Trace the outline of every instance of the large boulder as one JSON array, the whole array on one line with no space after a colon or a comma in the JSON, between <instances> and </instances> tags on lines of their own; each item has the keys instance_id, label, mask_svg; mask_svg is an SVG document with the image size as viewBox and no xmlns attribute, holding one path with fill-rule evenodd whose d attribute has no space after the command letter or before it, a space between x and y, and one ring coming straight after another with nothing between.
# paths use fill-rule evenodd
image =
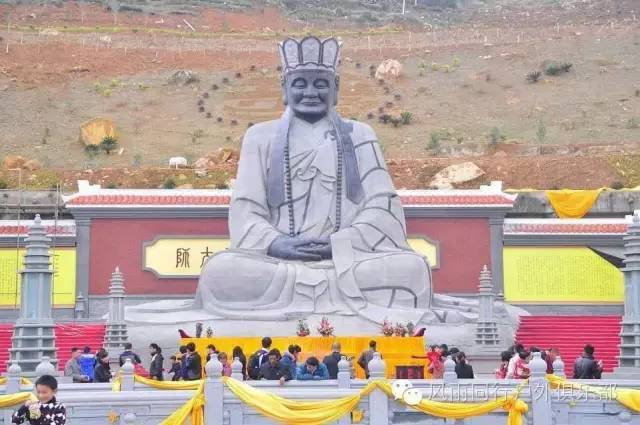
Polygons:
<instances>
[{"instance_id":1,"label":"large boulder","mask_svg":"<svg viewBox=\"0 0 640 425\"><path fill-rule=\"evenodd\" d=\"M111 120L103 118L94 118L85 122L80 126L79 139L85 146L90 145L99 145L105 137L111 137L117 140L118 136L115 123Z\"/></svg>"},{"instance_id":2,"label":"large boulder","mask_svg":"<svg viewBox=\"0 0 640 425\"><path fill-rule=\"evenodd\" d=\"M4 158L3 163L3 167L6 169L19 169L23 168L26 162L25 158L21 156L17 155L8 155Z\"/></svg>"},{"instance_id":3,"label":"large boulder","mask_svg":"<svg viewBox=\"0 0 640 425\"><path fill-rule=\"evenodd\" d=\"M186 70L178 70L171 75L168 80L168 84L179 85L187 85L199 82L199 76L194 71Z\"/></svg>"},{"instance_id":4,"label":"large boulder","mask_svg":"<svg viewBox=\"0 0 640 425\"><path fill-rule=\"evenodd\" d=\"M434 176L429 185L431 187L439 189L450 189L454 188L454 185L471 181L477 179L486 173L472 162L465 162L463 163L451 165L443 169Z\"/></svg>"},{"instance_id":5,"label":"large boulder","mask_svg":"<svg viewBox=\"0 0 640 425\"><path fill-rule=\"evenodd\" d=\"M216 152L207 154L194 162L194 169L209 169L213 168L217 165L226 164L237 164L239 160L239 151L235 149L231 148L219 148Z\"/></svg>"},{"instance_id":6,"label":"large boulder","mask_svg":"<svg viewBox=\"0 0 640 425\"><path fill-rule=\"evenodd\" d=\"M36 171L41 169L42 167L41 163L38 160L34 159L29 159L31 160L26 161L23 168L29 171Z\"/></svg>"},{"instance_id":7,"label":"large boulder","mask_svg":"<svg viewBox=\"0 0 640 425\"><path fill-rule=\"evenodd\" d=\"M396 78L400 77L402 74L403 68L402 64L398 61L393 59L387 59L380 64L377 69L375 75L375 79L383 79L391 77Z\"/></svg>"}]
</instances>

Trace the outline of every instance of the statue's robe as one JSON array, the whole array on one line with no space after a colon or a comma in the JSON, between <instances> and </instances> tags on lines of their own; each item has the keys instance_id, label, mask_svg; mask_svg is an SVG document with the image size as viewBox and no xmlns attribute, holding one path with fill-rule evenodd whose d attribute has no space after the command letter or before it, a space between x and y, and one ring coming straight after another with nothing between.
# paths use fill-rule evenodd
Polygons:
<instances>
[{"instance_id":1,"label":"statue's robe","mask_svg":"<svg viewBox=\"0 0 640 425\"><path fill-rule=\"evenodd\" d=\"M326 117L313 125L296 117L292 122L288 133L295 232L302 237L330 237L333 259L313 262L288 261L268 256L267 251L275 237L289 234L289 212L287 202L270 206L268 199L270 165L280 119L253 125L245 134L229 214L231 249L212 256L203 268L194 305L222 317L242 319L277 319L303 316L311 313L360 315L377 322L385 319L418 321L431 304L431 275L426 259L412 251L407 243L403 210L386 167L376 135L368 125L355 121L346 121L349 127L363 193L359 202L349 201L343 181L340 229L335 233L337 184L337 137L330 119Z\"/></svg>"}]
</instances>

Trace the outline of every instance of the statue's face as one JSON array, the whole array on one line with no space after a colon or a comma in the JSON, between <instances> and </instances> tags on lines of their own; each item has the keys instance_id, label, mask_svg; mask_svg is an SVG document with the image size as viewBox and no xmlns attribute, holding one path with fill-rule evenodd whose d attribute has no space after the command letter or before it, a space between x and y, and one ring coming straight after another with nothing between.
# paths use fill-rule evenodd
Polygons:
<instances>
[{"instance_id":1,"label":"statue's face","mask_svg":"<svg viewBox=\"0 0 640 425\"><path fill-rule=\"evenodd\" d=\"M327 71L307 70L302 70L298 71L293 71L286 75L283 85L285 97L285 103L290 106L296 116L307 121L314 122L327 115L331 107L335 106L337 98L337 84L335 74Z\"/></svg>"}]
</instances>

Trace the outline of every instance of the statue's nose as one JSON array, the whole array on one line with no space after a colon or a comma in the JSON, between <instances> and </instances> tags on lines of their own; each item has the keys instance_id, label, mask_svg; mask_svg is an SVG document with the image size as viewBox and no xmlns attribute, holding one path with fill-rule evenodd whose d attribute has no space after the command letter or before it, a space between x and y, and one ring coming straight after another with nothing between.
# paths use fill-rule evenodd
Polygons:
<instances>
[{"instance_id":1,"label":"statue's nose","mask_svg":"<svg viewBox=\"0 0 640 425\"><path fill-rule=\"evenodd\" d=\"M305 88L303 94L306 97L316 97L317 95L317 91L314 87L310 86L310 87Z\"/></svg>"}]
</instances>

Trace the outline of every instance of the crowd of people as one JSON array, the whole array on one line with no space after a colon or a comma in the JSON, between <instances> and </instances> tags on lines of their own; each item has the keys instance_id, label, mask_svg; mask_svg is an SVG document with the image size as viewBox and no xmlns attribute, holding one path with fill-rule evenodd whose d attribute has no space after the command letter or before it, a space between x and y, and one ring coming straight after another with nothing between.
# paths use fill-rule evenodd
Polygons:
<instances>
[{"instance_id":1,"label":"crowd of people","mask_svg":"<svg viewBox=\"0 0 640 425\"><path fill-rule=\"evenodd\" d=\"M270 337L264 337L261 342L261 347L247 358L241 347L235 346L230 357L224 352L219 352L214 345L208 345L207 350L207 363L215 355L223 366L222 374L230 377L232 372L230 358L238 358L242 366L243 379L260 380L275 380L281 383L292 380L307 380L336 379L338 372L338 363L342 356L340 343L334 343L331 351L321 361L316 357L308 357L304 362L299 364L299 357L302 350L299 345L291 344L283 354L276 348L272 348L272 341ZM171 367L169 371L172 380L197 380L202 378L202 361L193 342L179 348L179 354L171 357ZM373 357L371 353L375 350L375 342L371 341L369 350L362 354L361 358L363 362Z\"/></svg>"},{"instance_id":2,"label":"crowd of people","mask_svg":"<svg viewBox=\"0 0 640 425\"><path fill-rule=\"evenodd\" d=\"M542 350L537 347L526 348L521 344L516 344L509 349L501 354L501 362L499 367L496 371L496 378L501 379L525 379L529 377L530 373L529 363L533 357L534 353L539 352L542 359L547 363L546 373L550 374L554 373L553 366L554 361L560 356L560 350L556 347L552 347L546 350ZM584 346L582 355L575 360L572 379L600 379L603 371L603 362L594 358L595 349L592 345L588 344Z\"/></svg>"},{"instance_id":3,"label":"crowd of people","mask_svg":"<svg viewBox=\"0 0 640 425\"><path fill-rule=\"evenodd\" d=\"M283 354L279 349L272 347L271 337L264 337L261 342L261 347L247 358L240 345L235 347L230 356L225 352L219 352L212 343L207 348L206 358L204 363L193 342L181 346L177 354L170 357L170 367L167 375L174 381L189 381L202 379L203 367L214 355L221 362L223 376L232 376L231 359L238 358L242 366L243 380L278 380L281 384L290 380L310 380L337 379L338 363L343 355L340 344L335 341L330 352L322 360L311 355L303 363L298 362L303 348L292 343ZM553 363L560 354L558 348L552 347L546 350L535 347L526 348L521 344L515 344L507 350L501 353L501 361L495 371L495 378L500 379L527 379L530 374L529 362L538 351L547 364L547 373L553 373ZM65 375L71 377L74 382L110 382L113 374L111 370L107 350L101 349L93 355L89 346L81 350L73 347L71 358L65 366ZM428 359L427 371L432 378L439 379L443 378L445 358L450 357L455 363L455 373L459 379L474 379L474 371L464 352L455 347L450 348L445 344L430 346L426 355L412 355L413 358ZM118 356L121 367L129 358L136 369L136 373L161 381L165 378L164 360L161 348L153 342L149 347L150 359L148 372L142 368L140 356L133 351L131 344L125 344L124 351ZM593 345L586 344L582 354L576 361L572 378L577 379L600 379L603 368L602 362L595 359ZM365 376L369 378L368 365L377 350L376 340L371 340L368 349L360 354L356 363L365 371Z\"/></svg>"}]
</instances>

